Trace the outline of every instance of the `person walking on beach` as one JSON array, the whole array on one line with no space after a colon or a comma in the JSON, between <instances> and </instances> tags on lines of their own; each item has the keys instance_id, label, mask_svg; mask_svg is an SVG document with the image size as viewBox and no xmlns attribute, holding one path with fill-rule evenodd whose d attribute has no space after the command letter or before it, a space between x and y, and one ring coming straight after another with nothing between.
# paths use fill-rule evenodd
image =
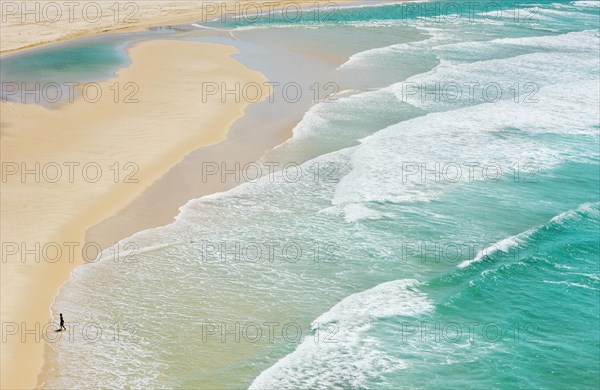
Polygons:
<instances>
[{"instance_id":1,"label":"person walking on beach","mask_svg":"<svg viewBox=\"0 0 600 390\"><path fill-rule=\"evenodd\" d=\"M60 313L60 326L59 331L66 330L66 328L64 324L64 319L62 313Z\"/></svg>"}]
</instances>

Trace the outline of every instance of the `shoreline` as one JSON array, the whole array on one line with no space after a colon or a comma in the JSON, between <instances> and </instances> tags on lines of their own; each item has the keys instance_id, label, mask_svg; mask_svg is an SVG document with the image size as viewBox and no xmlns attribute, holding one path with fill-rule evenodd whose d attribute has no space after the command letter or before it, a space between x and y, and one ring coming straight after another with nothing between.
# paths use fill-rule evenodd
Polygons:
<instances>
[{"instance_id":1,"label":"shoreline","mask_svg":"<svg viewBox=\"0 0 600 390\"><path fill-rule=\"evenodd\" d=\"M115 25L115 10L108 7L100 12L102 17L98 21L93 23L83 20L81 16L73 11L74 21L67 21L59 20L58 24L62 28L55 32L50 26L54 23L23 23L12 15L7 15L0 34L3 45L0 49L0 56L10 55L33 49L40 48L90 37L100 37L105 35L149 32L153 28L165 28L186 25L201 21L206 18L207 3L215 4L215 2L184 0L139 0L134 2L124 2L125 5L131 3L135 4L139 8L130 10L132 15L131 20L127 20L127 16L122 15L118 19L120 23ZM379 4L383 5L404 2L412 0L377 0L372 3L367 0L344 0L339 3L325 0L285 0L277 1L259 0L253 3L266 8L264 15L276 10L282 10L286 4L299 4L304 10L316 4L323 5L334 4L343 8L350 6ZM23 34L28 37L45 34L48 38L34 42L18 41ZM212 19L222 17L223 10L219 7L216 11L211 8L209 14ZM43 0L37 3L53 3L53 0ZM234 14L232 10L225 10L226 14ZM47 30L40 33L40 25ZM114 6L111 1L108 6ZM227 3L226 0L218 3ZM45 15L50 20L51 16Z\"/></svg>"},{"instance_id":2,"label":"shoreline","mask_svg":"<svg viewBox=\"0 0 600 390\"><path fill-rule=\"evenodd\" d=\"M306 112L315 102L310 98L291 104L284 102L278 94L271 103L265 100L247 106L242 117L232 125L226 139L218 144L199 148L190 152L125 208L118 213L93 226L86 231L86 240L90 242L99 242L105 247L110 246L141 231L167 225L174 222L181 209L188 201L219 192L227 191L243 183L243 180L223 180L219 174L208 176L204 181L202 167L204 162L232 168L237 162L242 166L257 161L274 148L284 143L292 137L292 130ZM314 52L310 55L296 53L288 49L271 49L271 63L267 66L258 66L252 58L248 58L248 50L242 46L238 47L238 39L251 42L248 37L236 37L211 41L218 44L235 46L238 52L233 56L241 63L264 74L270 82L286 83L292 81L298 81L306 91L316 81L323 83L331 80L325 76L341 64ZM156 203L161 203L161 210L154 209ZM274 112L286 114L275 117ZM298 75L301 69L305 75ZM202 42L201 36L195 36ZM176 192L169 189L178 188Z\"/></svg>"},{"instance_id":3,"label":"shoreline","mask_svg":"<svg viewBox=\"0 0 600 390\"><path fill-rule=\"evenodd\" d=\"M123 240L136 232L172 222L178 213L179 208L191 199L204 195L226 190L235 186L240 183L226 183L218 188L214 186L205 186L205 193L191 196L184 196L185 201L177 203L175 209L168 212L160 217L153 212L152 206L156 206L157 199L154 195L159 194L164 195L170 179L167 174L173 172L176 177L179 168L186 170L185 165L198 158L193 156L187 161L188 156L204 152L209 145L222 146L221 150L231 150L232 144L235 148L235 139L228 143L221 142L228 139L232 129L240 118L244 118L249 104L245 104L238 113L237 117L231 118L220 139L211 142L192 145L186 145L185 150L180 150L156 167L147 170L142 181L147 184L136 191L131 191L131 186L122 186L113 190L112 196L106 197L92 205L88 212L80 213L70 210L74 214L67 224L61 227L60 232L52 235L52 239L59 242L73 241L84 244L92 242L100 242L103 251L107 249L116 242ZM0 51L0 56L11 55L17 55L26 51L39 49L58 44L67 44L82 39L112 35L124 35L128 33L146 32L151 33L150 28L164 26L176 26L183 23L189 23L199 20L199 15L188 15L157 21L153 21L144 26L130 27L117 27L100 32L96 31L87 32L73 36L65 36L54 41L37 43L11 50ZM43 384L43 368L46 363L44 348L53 348L50 344L42 341L43 348L37 347L25 354L28 361L35 361L36 370L22 370L29 373L19 372L19 378L17 382L21 384L27 383L35 385ZM71 272L80 265L85 265L86 261L68 264L62 271L53 275L55 288L46 290L52 290L51 299L45 307L52 319L51 307L60 289L71 277ZM258 156L290 138L292 129L298 118L293 118L288 125L281 126L275 131L271 131L267 142L270 146L266 149L254 149ZM130 56L132 51L137 51L137 47L158 42L167 42L168 36L162 35L141 37L128 45L127 52ZM116 218L117 222L124 215L123 211L130 208L134 210L134 218L128 219L125 215L125 230L119 231L111 230L111 224L105 222ZM224 55L227 61L236 63L250 73L260 73L250 69L243 62L230 57L236 54L235 50ZM183 42L175 40L168 40L176 45L210 45L224 48L231 47L224 44L217 44L190 42ZM139 62L132 59L128 66L117 71L117 75L134 67L141 67ZM142 223L136 227L131 221L138 221L139 215L135 217L135 210L147 216L141 219ZM31 279L32 272L27 271L17 276ZM6 369L4 359L2 371L11 372L11 375L19 370ZM248 154L247 161L253 161L257 159L257 155ZM364 2L345 0L343 4L350 5ZM118 240L105 239L108 230L113 237L118 237ZM38 270L35 273L38 280L45 273ZM139 207L140 199L142 204L146 201L147 208ZM103 84L113 81L113 78L99 82ZM38 106L30 106L32 110L40 111ZM314 4L303 0L297 3ZM55 110L59 112L65 108L61 106ZM31 280L24 280L25 283L36 282ZM6 130L4 128L1 135L5 136ZM102 227L109 228L102 233ZM173 62L177 62L182 58L176 58ZM3 283L3 293L7 284ZM15 361L22 360L17 358L9 360ZM31 359L32 355L40 359ZM7 208L4 201L2 207ZM34 289L38 292L39 285ZM6 127L3 118L2 125ZM168 183L165 187L164 179ZM2 387L6 387L3 380ZM261 79L266 80L263 74ZM113 223L112 227L118 226Z\"/></svg>"},{"instance_id":4,"label":"shoreline","mask_svg":"<svg viewBox=\"0 0 600 390\"><path fill-rule=\"evenodd\" d=\"M12 228L2 230L2 242L25 242L27 248L52 244L76 243L84 247L86 230L120 211L191 151L223 141L233 123L244 115L245 102L223 105L217 98L200 105L200 88L189 80L229 80L233 82L263 82L267 80L259 73L249 69L231 57L236 51L229 46L192 42L154 40L137 43L128 49L132 65L118 71L115 78L99 83L107 89L115 81L135 81L140 85L139 104L124 105L104 99L95 104L86 103L80 98L55 110L49 110L39 106L2 101L2 160L6 163L18 161L30 168L38 162L49 164L72 161L97 163L105 174L95 183L80 179L73 182L49 183L9 179L2 186L2 225ZM26 324L28 329L48 322L51 305L59 289L69 278L72 270L86 262L83 254L76 259L62 250L50 263L41 256L22 264L17 256L8 257L2 268L2 296L20 297L19 302L3 300L2 317ZM33 388L43 367L45 341L34 342L33 337L22 344L16 339L3 344L2 375L2 388ZM110 167L113 162L125 163L132 160L137 164L136 183L114 180ZM148 62L155 65L149 69L144 66ZM189 64L181 70L180 63Z\"/></svg>"}]
</instances>

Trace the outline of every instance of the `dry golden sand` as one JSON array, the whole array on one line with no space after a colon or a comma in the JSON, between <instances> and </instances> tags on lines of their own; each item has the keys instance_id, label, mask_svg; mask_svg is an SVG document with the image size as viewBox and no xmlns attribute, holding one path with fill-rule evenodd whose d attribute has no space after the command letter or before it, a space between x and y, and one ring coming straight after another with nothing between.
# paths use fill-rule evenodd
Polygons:
<instances>
[{"instance_id":1,"label":"dry golden sand","mask_svg":"<svg viewBox=\"0 0 600 390\"><path fill-rule=\"evenodd\" d=\"M29 249L39 243L42 254L30 255L23 264L19 254L4 256L8 261L2 264L1 286L2 298L2 321L19 323L19 332L2 345L2 388L33 388L43 363L44 341L36 342L34 336L27 336L27 343L21 343L22 322L31 330L38 324L42 328L50 319L49 308L59 287L68 277L73 268L83 263L81 257L85 231L125 206L189 152L199 147L223 141L232 123L243 115L244 102L221 103L216 95L206 103L202 102L200 83L206 80L217 82L256 82L262 85L266 79L259 73L250 70L228 56L236 52L233 47L193 42L171 41L147 41L132 47L129 52L132 62L131 66L118 72L116 78L101 83L104 94L98 103L89 103L80 98L53 111L39 106L7 102L1 103L1 159L3 164L17 163L32 168L39 161L42 173L39 184L33 174L22 179L20 173L5 177L1 193L1 243L25 243ZM116 103L111 88L116 83L134 82L139 86L138 103L124 103L122 95ZM45 253L42 247L54 241L62 251L62 256L55 262L46 262L45 257L54 259L56 246ZM87 163L98 164L103 174L96 183L96 168L90 168L85 175L82 168ZM126 183L124 177L136 167L140 170L133 177L139 183ZM54 184L56 167L47 163L56 163L62 169L62 178ZM67 243L78 243L72 263ZM67 164L76 161L71 181ZM88 257L93 257L94 251L91 246ZM115 170L121 174L115 181Z\"/></svg>"}]
</instances>

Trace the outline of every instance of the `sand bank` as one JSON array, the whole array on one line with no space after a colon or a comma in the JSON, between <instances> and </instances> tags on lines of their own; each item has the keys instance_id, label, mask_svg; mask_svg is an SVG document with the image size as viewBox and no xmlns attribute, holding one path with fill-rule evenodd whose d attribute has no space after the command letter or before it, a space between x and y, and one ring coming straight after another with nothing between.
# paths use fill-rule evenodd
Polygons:
<instances>
[{"instance_id":1,"label":"sand bank","mask_svg":"<svg viewBox=\"0 0 600 390\"><path fill-rule=\"evenodd\" d=\"M101 83L103 97L93 104L81 97L53 111L39 106L8 102L1 103L1 158L5 174L1 194L1 240L4 245L17 245L4 247L1 280L2 298L1 321L18 323L18 332L2 344L2 388L33 388L43 363L44 341L29 335L22 344L23 322L27 329L43 328L50 319L49 308L61 284L68 279L70 271L95 255L95 246L87 245L83 254L85 231L127 205L185 155L197 148L218 143L226 138L229 127L242 116L246 102L229 101L224 105L217 94L203 102L201 82L256 82L262 84L265 80L261 74L248 69L230 57L235 51L233 47L193 42L169 41L146 41L129 49L132 65L119 71L115 78ZM138 87L136 93L131 99L139 101L126 103L124 86L127 82ZM22 262L23 248L34 250ZM115 99L115 83L119 83L120 97ZM35 172L22 176L24 168Z\"/></svg>"}]
</instances>

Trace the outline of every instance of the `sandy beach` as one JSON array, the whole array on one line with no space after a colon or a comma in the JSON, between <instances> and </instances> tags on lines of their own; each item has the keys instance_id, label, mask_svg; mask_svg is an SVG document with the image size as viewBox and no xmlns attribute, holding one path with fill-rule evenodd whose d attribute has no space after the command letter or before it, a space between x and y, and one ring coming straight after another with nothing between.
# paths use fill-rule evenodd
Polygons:
<instances>
[{"instance_id":1,"label":"sandy beach","mask_svg":"<svg viewBox=\"0 0 600 390\"><path fill-rule=\"evenodd\" d=\"M0 39L2 43L0 50L2 54L62 41L102 34L141 31L154 27L176 25L214 19L224 14L229 18L236 14L241 14L253 19L257 13L264 13L274 9L279 9L290 3L307 7L316 3L333 4L351 3L357 0L345 0L340 3L326 1L294 0L266 1L262 0L249 2L230 2L232 6L227 6L225 1L194 1L186 0L174 1L152 0L130 1L81 1L71 6L61 5L56 7L56 2L49 0L37 1L26 8L19 2L1 0L0 5L2 12L2 29L0 29ZM296 8L292 8L290 12L292 16Z\"/></svg>"},{"instance_id":2,"label":"sandy beach","mask_svg":"<svg viewBox=\"0 0 600 390\"><path fill-rule=\"evenodd\" d=\"M2 388L31 388L39 384L37 376L44 362L45 342L29 335L22 344L20 336L25 329L43 333L52 315L48 310L58 290L74 268L94 259L99 250L140 229L167 223L179 204L172 204L164 211L151 212L152 203L168 191L168 181L161 184L149 199L143 198L142 207L133 202L190 152L225 140L232 124L243 115L248 102L222 104L217 94L204 104L200 82L265 82L264 76L247 68L230 57L236 50L228 46L190 42L151 40L136 44L128 49L131 65L117 72L115 77L100 83L103 96L99 101L92 103L81 97L56 109L13 102L0 102L2 113L0 132L3 172L1 198L1 231L3 247L1 315L3 322L16 324L18 332L2 343ZM92 23L79 12L74 12L71 20L65 15L58 15L48 1L37 2L40 14L21 19L21 10L13 8L14 2L2 1L2 21L0 53L7 54L62 41L110 33L141 31L150 27L175 25L215 17L223 10L195 1L157 1L121 2L117 19L112 2L89 2L102 6L101 16ZM266 144L274 146L288 137L293 123L289 123ZM133 209L116 223L100 224L133 204ZM218 182L216 187L204 186L201 193L210 193L227 188ZM263 152L248 151L244 159L251 161ZM128 97L131 90L128 86L137 85L133 102ZM20 254L32 248L33 252L22 259ZM115 98L114 85L118 85L119 97ZM89 228L100 225L93 233L89 236ZM3 328L3 335L13 329Z\"/></svg>"},{"instance_id":3,"label":"sandy beach","mask_svg":"<svg viewBox=\"0 0 600 390\"><path fill-rule=\"evenodd\" d=\"M85 230L121 209L189 152L199 147L218 143L224 139L231 124L243 114L246 102L222 104L217 95L202 104L200 83L204 80L236 82L264 82L264 78L258 73L251 71L229 57L235 50L227 46L175 41L148 41L130 48L131 66L118 72L116 78L100 84L106 92L116 82L133 82L139 86L138 103L115 102L110 95L96 103L90 103L81 98L52 111L39 106L7 102L2 103L2 162L5 167L14 163L20 167L51 166L64 168L61 178L55 183L55 172L50 180L41 167L39 184L33 174L23 178L19 174L8 176L2 186L2 243L24 243L28 249L56 244L62 251L62 256L40 251L39 256L31 255L24 264L18 256L6 256L8 261L2 265L2 319L7 321L27 324L28 330L40 323L42 328L49 320L49 307L59 286L65 281L73 268L84 263L81 249L72 258L64 243L76 243L77 248L83 247ZM2 388L32 388L42 365L44 342L35 342L32 336L23 344L18 337L11 337L2 347ZM70 180L64 163L93 164L94 173L75 170Z\"/></svg>"}]
</instances>

